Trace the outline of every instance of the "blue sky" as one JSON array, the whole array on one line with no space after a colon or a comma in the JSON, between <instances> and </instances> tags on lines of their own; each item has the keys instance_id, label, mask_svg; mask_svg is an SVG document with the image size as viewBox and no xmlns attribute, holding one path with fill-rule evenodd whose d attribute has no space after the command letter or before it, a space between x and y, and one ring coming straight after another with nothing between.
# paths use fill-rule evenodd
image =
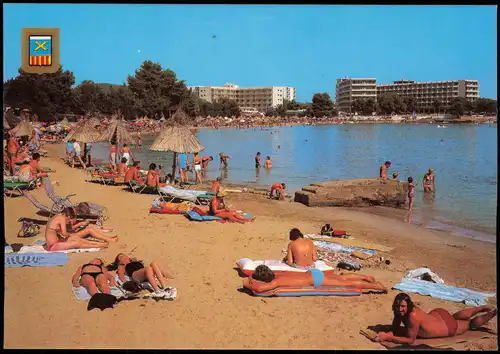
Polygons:
<instances>
[{"instance_id":1,"label":"blue sky","mask_svg":"<svg viewBox=\"0 0 500 354\"><path fill-rule=\"evenodd\" d=\"M253 86L290 86L297 87L297 101L309 101L315 92L328 92L333 99L335 95L335 79L343 77L376 77L379 83L388 83L402 78L424 81L464 79L476 79L480 81L480 96L497 98L497 85L496 6L366 6L190 5L112 5L6 4L4 8L4 79L16 76L21 62L20 36L22 27L59 27L61 31L61 61L64 68L73 71L78 83L86 79L98 82L121 84L147 59L160 63L165 68L170 68L189 85L222 85L228 81L244 87Z\"/></svg>"}]
</instances>

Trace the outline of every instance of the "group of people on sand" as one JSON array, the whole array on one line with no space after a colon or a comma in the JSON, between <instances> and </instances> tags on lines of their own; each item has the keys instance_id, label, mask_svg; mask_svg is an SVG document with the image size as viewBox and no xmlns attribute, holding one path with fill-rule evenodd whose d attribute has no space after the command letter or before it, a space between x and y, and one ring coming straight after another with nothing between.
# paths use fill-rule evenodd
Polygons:
<instances>
[{"instance_id":1,"label":"group of people on sand","mask_svg":"<svg viewBox=\"0 0 500 354\"><path fill-rule=\"evenodd\" d=\"M4 175L8 173L11 176L17 176L18 180L22 182L32 182L42 177L46 177L51 170L44 170L40 165L41 155L38 151L38 146L30 148L29 142L24 145L22 145L18 138L13 134L8 134L7 141L4 150Z\"/></svg>"},{"instance_id":2,"label":"group of people on sand","mask_svg":"<svg viewBox=\"0 0 500 354\"><path fill-rule=\"evenodd\" d=\"M435 177L433 168L429 168L427 172L423 175L422 181L424 193L427 193L433 196L435 195ZM406 222L411 222L411 213L413 209L414 202L415 188L418 182L415 183L413 177L409 176L407 180L408 182L408 191L407 195L408 203L408 212L406 218ZM379 177L383 180L388 180L388 170L391 165L391 161L386 161L380 168ZM398 172L394 172L392 176L392 180L398 180L399 175Z\"/></svg>"},{"instance_id":3,"label":"group of people on sand","mask_svg":"<svg viewBox=\"0 0 500 354\"><path fill-rule=\"evenodd\" d=\"M86 288L89 294L93 296L98 293L111 294L111 287L118 286L117 277L123 287L128 287L124 284L130 283L135 284L136 287L143 282L148 282L154 290L154 295L163 296L163 290L167 288L167 278L174 278L170 273L162 269L156 261L151 262L147 267L144 262L130 257L123 253L119 253L112 264L105 266L101 258L96 258L85 264L77 268L72 278L72 283L75 288L82 286ZM116 276L111 273L111 271L116 271Z\"/></svg>"},{"instance_id":4,"label":"group of people on sand","mask_svg":"<svg viewBox=\"0 0 500 354\"><path fill-rule=\"evenodd\" d=\"M92 143L86 143L82 145L75 139L70 139L66 144L66 152L67 164L74 168L75 166L75 162L79 163L83 167L84 171L87 167L92 165L91 161L91 157Z\"/></svg>"},{"instance_id":5,"label":"group of people on sand","mask_svg":"<svg viewBox=\"0 0 500 354\"><path fill-rule=\"evenodd\" d=\"M392 322L392 332L379 332L375 341L389 341L404 344L412 344L418 338L427 338L450 337L464 333L469 330L482 326L497 315L497 309L489 306L475 307L459 311L453 314L442 308L437 308L427 313L413 304L409 296L403 292L395 297L392 307L394 318ZM305 239L299 229L295 228L290 231L290 242L287 249L286 264L306 272L284 272L276 275L267 265L259 265L251 275L243 280L243 286L257 293L269 291L278 287L305 286L336 286L360 289L372 289L387 292L386 288L372 276L356 274L337 275L332 272L324 273L315 267L315 261L318 259L316 249L312 240Z\"/></svg>"}]
</instances>

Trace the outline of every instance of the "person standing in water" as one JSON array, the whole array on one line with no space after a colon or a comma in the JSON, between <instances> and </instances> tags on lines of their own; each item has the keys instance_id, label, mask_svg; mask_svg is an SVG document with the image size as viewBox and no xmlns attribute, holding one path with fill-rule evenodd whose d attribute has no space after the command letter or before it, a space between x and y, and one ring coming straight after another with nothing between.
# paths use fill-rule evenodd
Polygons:
<instances>
[{"instance_id":1,"label":"person standing in water","mask_svg":"<svg viewBox=\"0 0 500 354\"><path fill-rule=\"evenodd\" d=\"M231 156L226 155L222 152L219 153L220 161L220 168L226 169L228 167L227 160L229 158L231 158Z\"/></svg>"},{"instance_id":2,"label":"person standing in water","mask_svg":"<svg viewBox=\"0 0 500 354\"><path fill-rule=\"evenodd\" d=\"M422 182L423 182L424 192L429 192L433 193L434 191L434 187L435 181L433 171L434 173L434 169L433 168L429 168L427 173L424 176Z\"/></svg>"},{"instance_id":3,"label":"person standing in water","mask_svg":"<svg viewBox=\"0 0 500 354\"><path fill-rule=\"evenodd\" d=\"M255 157L255 168L259 168L261 167L261 163L260 159L261 153L259 152L258 151Z\"/></svg>"},{"instance_id":4,"label":"person standing in water","mask_svg":"<svg viewBox=\"0 0 500 354\"><path fill-rule=\"evenodd\" d=\"M265 162L265 166L263 166L267 169L269 169L273 167L272 164L272 160L271 162L270 156L267 156Z\"/></svg>"},{"instance_id":5,"label":"person standing in water","mask_svg":"<svg viewBox=\"0 0 500 354\"><path fill-rule=\"evenodd\" d=\"M138 131L137 135L138 143L137 145L140 149L142 145L142 137L140 131Z\"/></svg>"},{"instance_id":6,"label":"person standing in water","mask_svg":"<svg viewBox=\"0 0 500 354\"><path fill-rule=\"evenodd\" d=\"M391 162L389 161L385 161L385 162L380 168L380 173L379 177L382 179L387 180L388 176L388 169L390 168L391 164Z\"/></svg>"},{"instance_id":7,"label":"person standing in water","mask_svg":"<svg viewBox=\"0 0 500 354\"><path fill-rule=\"evenodd\" d=\"M408 211L406 219L406 222L410 223L411 221L411 217L413 206L414 198L414 194L415 186L413 182L413 178L412 177L408 177Z\"/></svg>"}]
</instances>

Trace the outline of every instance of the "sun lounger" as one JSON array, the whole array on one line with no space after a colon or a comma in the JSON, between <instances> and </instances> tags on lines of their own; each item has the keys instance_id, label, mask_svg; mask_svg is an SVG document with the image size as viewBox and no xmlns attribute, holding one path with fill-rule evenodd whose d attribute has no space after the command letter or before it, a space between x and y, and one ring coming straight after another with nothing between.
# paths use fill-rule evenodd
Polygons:
<instances>
[{"instance_id":1,"label":"sun lounger","mask_svg":"<svg viewBox=\"0 0 500 354\"><path fill-rule=\"evenodd\" d=\"M4 194L5 196L10 195L12 195L12 192L16 192L21 193L22 190L27 190L33 188L35 184L32 182L21 182L5 181L4 179Z\"/></svg>"},{"instance_id":2,"label":"sun lounger","mask_svg":"<svg viewBox=\"0 0 500 354\"><path fill-rule=\"evenodd\" d=\"M191 190L179 189L169 185L162 187L158 188L160 195L166 199L166 201L170 202L176 199L190 201L194 203L204 205L208 205L216 194L209 192Z\"/></svg>"},{"instance_id":3,"label":"sun lounger","mask_svg":"<svg viewBox=\"0 0 500 354\"><path fill-rule=\"evenodd\" d=\"M157 194L161 196L158 187L154 186L150 186L146 184L138 184L136 180L132 180L127 182L132 192L140 194Z\"/></svg>"},{"instance_id":4,"label":"sun lounger","mask_svg":"<svg viewBox=\"0 0 500 354\"><path fill-rule=\"evenodd\" d=\"M87 168L87 174L90 179L91 182L96 181L105 185L114 183L114 178L118 176L105 175L104 176L102 171L98 170L96 166L93 167Z\"/></svg>"}]
</instances>

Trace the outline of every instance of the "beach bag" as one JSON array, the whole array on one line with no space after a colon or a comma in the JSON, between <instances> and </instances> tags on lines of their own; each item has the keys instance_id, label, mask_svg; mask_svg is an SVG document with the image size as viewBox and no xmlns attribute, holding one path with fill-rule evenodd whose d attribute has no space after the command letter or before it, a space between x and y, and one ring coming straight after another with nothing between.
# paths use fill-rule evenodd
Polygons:
<instances>
[{"instance_id":1,"label":"beach bag","mask_svg":"<svg viewBox=\"0 0 500 354\"><path fill-rule=\"evenodd\" d=\"M97 308L101 309L101 311L107 308L113 308L116 303L117 303L117 299L114 295L102 293L95 293L89 301L87 309L89 311L95 308Z\"/></svg>"},{"instance_id":2,"label":"beach bag","mask_svg":"<svg viewBox=\"0 0 500 354\"><path fill-rule=\"evenodd\" d=\"M22 225L21 228L18 233L17 237L32 237L37 236L40 230L40 226L30 221L22 221Z\"/></svg>"},{"instance_id":3,"label":"beach bag","mask_svg":"<svg viewBox=\"0 0 500 354\"><path fill-rule=\"evenodd\" d=\"M331 236L333 231L333 229L330 224L324 224L326 225L322 226L320 235L326 235Z\"/></svg>"}]
</instances>

